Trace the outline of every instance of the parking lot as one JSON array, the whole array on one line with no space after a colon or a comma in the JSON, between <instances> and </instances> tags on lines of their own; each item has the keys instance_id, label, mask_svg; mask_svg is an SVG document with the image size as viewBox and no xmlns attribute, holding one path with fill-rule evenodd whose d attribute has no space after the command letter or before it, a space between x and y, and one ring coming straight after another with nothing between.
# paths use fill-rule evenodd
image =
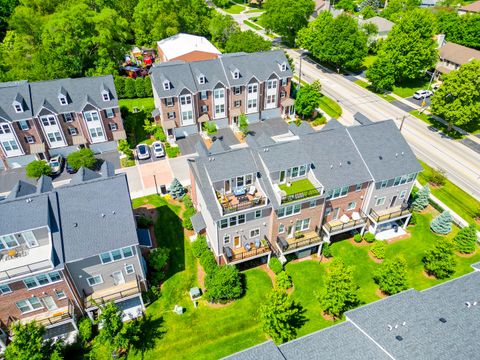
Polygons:
<instances>
[{"instance_id":1,"label":"parking lot","mask_svg":"<svg viewBox=\"0 0 480 360\"><path fill-rule=\"evenodd\" d=\"M406 98L406 100L418 106L422 106L423 99L418 100L413 98L414 97L408 97L410 98ZM431 101L431 97L425 98L426 106L429 106Z\"/></svg>"},{"instance_id":2,"label":"parking lot","mask_svg":"<svg viewBox=\"0 0 480 360\"><path fill-rule=\"evenodd\" d=\"M139 150L135 149L135 156L137 164L138 165L146 164L158 161L162 161L166 159L166 155L165 155L161 157L157 157L154 155L153 148L151 145L144 145L148 146L149 152L149 158L145 159L140 159L138 155L138 151Z\"/></svg>"}]
</instances>

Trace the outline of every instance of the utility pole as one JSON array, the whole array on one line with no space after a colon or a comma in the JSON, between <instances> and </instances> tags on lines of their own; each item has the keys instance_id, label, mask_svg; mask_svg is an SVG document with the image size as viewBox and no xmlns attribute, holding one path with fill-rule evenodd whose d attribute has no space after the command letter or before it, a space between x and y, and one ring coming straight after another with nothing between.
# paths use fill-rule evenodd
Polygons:
<instances>
[{"instance_id":1,"label":"utility pole","mask_svg":"<svg viewBox=\"0 0 480 360\"><path fill-rule=\"evenodd\" d=\"M406 117L405 114L402 118L399 130L401 133L402 129L402 128Z\"/></svg>"},{"instance_id":2,"label":"utility pole","mask_svg":"<svg viewBox=\"0 0 480 360\"><path fill-rule=\"evenodd\" d=\"M300 58L299 73L299 89L301 86L302 70L302 62L303 54L304 53L300 54Z\"/></svg>"}]
</instances>

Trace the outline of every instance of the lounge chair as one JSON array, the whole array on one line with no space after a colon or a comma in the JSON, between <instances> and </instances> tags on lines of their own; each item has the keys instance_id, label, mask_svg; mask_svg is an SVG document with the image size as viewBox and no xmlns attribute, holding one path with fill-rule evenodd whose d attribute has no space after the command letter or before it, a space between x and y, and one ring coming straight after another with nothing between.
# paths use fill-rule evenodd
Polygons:
<instances>
[{"instance_id":1,"label":"lounge chair","mask_svg":"<svg viewBox=\"0 0 480 360\"><path fill-rule=\"evenodd\" d=\"M256 192L256 190L255 186L251 185L253 186L250 186L248 194L252 196L254 196Z\"/></svg>"},{"instance_id":2,"label":"lounge chair","mask_svg":"<svg viewBox=\"0 0 480 360\"><path fill-rule=\"evenodd\" d=\"M256 239L254 243L255 243L255 247L258 248L260 248L260 239Z\"/></svg>"},{"instance_id":3,"label":"lounge chair","mask_svg":"<svg viewBox=\"0 0 480 360\"><path fill-rule=\"evenodd\" d=\"M251 249L251 247L249 243L246 243L245 242L244 247L246 251L250 251Z\"/></svg>"}]
</instances>

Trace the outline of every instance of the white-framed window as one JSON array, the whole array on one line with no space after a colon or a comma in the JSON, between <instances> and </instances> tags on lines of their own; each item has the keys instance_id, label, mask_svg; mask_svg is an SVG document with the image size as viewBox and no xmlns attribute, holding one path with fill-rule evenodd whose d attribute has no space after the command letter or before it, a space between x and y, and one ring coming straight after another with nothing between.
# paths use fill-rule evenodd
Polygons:
<instances>
[{"instance_id":1,"label":"white-framed window","mask_svg":"<svg viewBox=\"0 0 480 360\"><path fill-rule=\"evenodd\" d=\"M16 247L20 245L14 235L6 235L4 236L0 236L0 250L7 249L11 249Z\"/></svg>"},{"instance_id":2,"label":"white-framed window","mask_svg":"<svg viewBox=\"0 0 480 360\"><path fill-rule=\"evenodd\" d=\"M133 252L132 247L128 246L130 247L126 247L119 249L118 249L103 253L99 255L101 263L104 264L119 260L126 258L132 257L133 256Z\"/></svg>"},{"instance_id":3,"label":"white-framed window","mask_svg":"<svg viewBox=\"0 0 480 360\"><path fill-rule=\"evenodd\" d=\"M89 277L86 279L88 284L91 286L95 286L103 283L103 279L101 275L94 275L96 276Z\"/></svg>"},{"instance_id":4,"label":"white-framed window","mask_svg":"<svg viewBox=\"0 0 480 360\"><path fill-rule=\"evenodd\" d=\"M404 199L406 196L407 190L402 190L399 197L400 199Z\"/></svg>"},{"instance_id":5,"label":"white-framed window","mask_svg":"<svg viewBox=\"0 0 480 360\"><path fill-rule=\"evenodd\" d=\"M258 91L258 84L249 84L248 87L248 93L250 94L257 93Z\"/></svg>"},{"instance_id":6,"label":"white-framed window","mask_svg":"<svg viewBox=\"0 0 480 360\"><path fill-rule=\"evenodd\" d=\"M349 187L347 186L340 188L336 188L327 192L326 199L333 199L343 197L347 195Z\"/></svg>"},{"instance_id":7,"label":"white-framed window","mask_svg":"<svg viewBox=\"0 0 480 360\"><path fill-rule=\"evenodd\" d=\"M167 114L167 118L170 119L174 119L175 117L175 112L168 112Z\"/></svg>"},{"instance_id":8,"label":"white-framed window","mask_svg":"<svg viewBox=\"0 0 480 360\"><path fill-rule=\"evenodd\" d=\"M106 116L108 118L113 118L115 115L115 113L113 109L111 108L105 110Z\"/></svg>"},{"instance_id":9,"label":"white-framed window","mask_svg":"<svg viewBox=\"0 0 480 360\"><path fill-rule=\"evenodd\" d=\"M5 284L4 285L0 285L0 295L3 295L11 293L12 291L9 285Z\"/></svg>"},{"instance_id":10,"label":"white-framed window","mask_svg":"<svg viewBox=\"0 0 480 360\"><path fill-rule=\"evenodd\" d=\"M331 207L327 207L325 211L325 216L327 216L331 214L332 210L332 209Z\"/></svg>"},{"instance_id":11,"label":"white-framed window","mask_svg":"<svg viewBox=\"0 0 480 360\"><path fill-rule=\"evenodd\" d=\"M252 238L256 237L260 235L260 229L258 228L256 229L254 229L250 230L250 238Z\"/></svg>"},{"instance_id":12,"label":"white-framed window","mask_svg":"<svg viewBox=\"0 0 480 360\"><path fill-rule=\"evenodd\" d=\"M297 214L299 214L301 210L301 204L296 204L294 205L289 205L278 209L277 214L278 214L278 218L282 218Z\"/></svg>"},{"instance_id":13,"label":"white-framed window","mask_svg":"<svg viewBox=\"0 0 480 360\"><path fill-rule=\"evenodd\" d=\"M19 124L19 128L24 131L29 130L30 128L28 121L29 120L21 120L17 123Z\"/></svg>"},{"instance_id":14,"label":"white-framed window","mask_svg":"<svg viewBox=\"0 0 480 360\"><path fill-rule=\"evenodd\" d=\"M220 89L215 89L214 92L214 98L217 99L223 99L225 96L225 90L222 88L218 88Z\"/></svg>"},{"instance_id":15,"label":"white-framed window","mask_svg":"<svg viewBox=\"0 0 480 360\"><path fill-rule=\"evenodd\" d=\"M394 180L394 186L402 185L406 183L409 177L410 176L404 175L402 176L396 177Z\"/></svg>"},{"instance_id":16,"label":"white-framed window","mask_svg":"<svg viewBox=\"0 0 480 360\"><path fill-rule=\"evenodd\" d=\"M215 105L215 113L216 115L223 114L225 111L225 105L223 104L219 104L221 105Z\"/></svg>"},{"instance_id":17,"label":"white-framed window","mask_svg":"<svg viewBox=\"0 0 480 360\"><path fill-rule=\"evenodd\" d=\"M49 140L51 143L58 142L62 141L62 138L60 132L57 131L46 133Z\"/></svg>"},{"instance_id":18,"label":"white-framed window","mask_svg":"<svg viewBox=\"0 0 480 360\"><path fill-rule=\"evenodd\" d=\"M16 303L17 308L24 314L30 312L43 308L43 306L40 300L36 297L32 297L24 300L18 301Z\"/></svg>"},{"instance_id":19,"label":"white-framed window","mask_svg":"<svg viewBox=\"0 0 480 360\"><path fill-rule=\"evenodd\" d=\"M316 207L317 203L317 201L315 200L311 200L309 203L309 207L312 208Z\"/></svg>"},{"instance_id":20,"label":"white-framed window","mask_svg":"<svg viewBox=\"0 0 480 360\"><path fill-rule=\"evenodd\" d=\"M280 67L281 69L281 71L286 71L287 67L287 66L286 62L283 62Z\"/></svg>"},{"instance_id":21,"label":"white-framed window","mask_svg":"<svg viewBox=\"0 0 480 360\"><path fill-rule=\"evenodd\" d=\"M201 91L200 94L200 98L201 100L205 100L208 99L208 91Z\"/></svg>"},{"instance_id":22,"label":"white-framed window","mask_svg":"<svg viewBox=\"0 0 480 360\"><path fill-rule=\"evenodd\" d=\"M223 239L223 243L226 245L230 243L230 236L229 234L225 234Z\"/></svg>"},{"instance_id":23,"label":"white-framed window","mask_svg":"<svg viewBox=\"0 0 480 360\"><path fill-rule=\"evenodd\" d=\"M377 198L375 204L375 206L380 206L385 204L386 197L379 197L381 198Z\"/></svg>"},{"instance_id":24,"label":"white-framed window","mask_svg":"<svg viewBox=\"0 0 480 360\"><path fill-rule=\"evenodd\" d=\"M194 120L193 119L193 111L189 110L187 111L182 111L181 115L182 117L182 122L186 122Z\"/></svg>"},{"instance_id":25,"label":"white-framed window","mask_svg":"<svg viewBox=\"0 0 480 360\"><path fill-rule=\"evenodd\" d=\"M240 75L239 70L235 69L237 70L234 70L232 74L233 74L233 78L235 79L239 79Z\"/></svg>"},{"instance_id":26,"label":"white-framed window","mask_svg":"<svg viewBox=\"0 0 480 360\"><path fill-rule=\"evenodd\" d=\"M276 102L276 95L267 95L267 104L272 104Z\"/></svg>"},{"instance_id":27,"label":"white-framed window","mask_svg":"<svg viewBox=\"0 0 480 360\"><path fill-rule=\"evenodd\" d=\"M56 125L56 121L54 116L48 115L50 116L42 116L40 119L43 125L46 126L51 126Z\"/></svg>"},{"instance_id":28,"label":"white-framed window","mask_svg":"<svg viewBox=\"0 0 480 360\"><path fill-rule=\"evenodd\" d=\"M15 103L14 106L15 112L18 113L23 112L23 108L21 104L17 103Z\"/></svg>"},{"instance_id":29,"label":"white-framed window","mask_svg":"<svg viewBox=\"0 0 480 360\"><path fill-rule=\"evenodd\" d=\"M234 107L238 108L239 107L241 106L241 100L235 100L234 103Z\"/></svg>"},{"instance_id":30,"label":"white-framed window","mask_svg":"<svg viewBox=\"0 0 480 360\"><path fill-rule=\"evenodd\" d=\"M276 89L277 87L277 80L273 79L272 80L268 80L267 83L267 89Z\"/></svg>"},{"instance_id":31,"label":"white-framed window","mask_svg":"<svg viewBox=\"0 0 480 360\"><path fill-rule=\"evenodd\" d=\"M69 127L68 130L69 134L73 136L77 135L78 133L77 129L73 127Z\"/></svg>"},{"instance_id":32,"label":"white-framed window","mask_svg":"<svg viewBox=\"0 0 480 360\"><path fill-rule=\"evenodd\" d=\"M31 277L29 277L23 280L24 284L28 289L32 289L47 285L53 283L59 282L63 280L62 279L60 275L60 273L55 271L56 272L51 272L46 274L42 274Z\"/></svg>"},{"instance_id":33,"label":"white-framed window","mask_svg":"<svg viewBox=\"0 0 480 360\"><path fill-rule=\"evenodd\" d=\"M17 150L19 149L18 145L15 140L8 140L10 141L6 141L2 142L2 144L5 150L8 151Z\"/></svg>"},{"instance_id":34,"label":"white-framed window","mask_svg":"<svg viewBox=\"0 0 480 360\"><path fill-rule=\"evenodd\" d=\"M180 101L181 105L186 105L191 104L191 95L187 94L189 95L184 95L180 96Z\"/></svg>"},{"instance_id":35,"label":"white-framed window","mask_svg":"<svg viewBox=\"0 0 480 360\"><path fill-rule=\"evenodd\" d=\"M229 223L228 219L223 219L221 220L220 221L220 228L223 229L227 228Z\"/></svg>"},{"instance_id":36,"label":"white-framed window","mask_svg":"<svg viewBox=\"0 0 480 360\"><path fill-rule=\"evenodd\" d=\"M240 95L241 93L241 87L239 86L234 86L233 89L233 94L236 95Z\"/></svg>"},{"instance_id":37,"label":"white-framed window","mask_svg":"<svg viewBox=\"0 0 480 360\"><path fill-rule=\"evenodd\" d=\"M350 202L348 205L347 210L352 210L356 208L356 202L352 201L354 202Z\"/></svg>"},{"instance_id":38,"label":"white-framed window","mask_svg":"<svg viewBox=\"0 0 480 360\"><path fill-rule=\"evenodd\" d=\"M257 99L248 99L247 104L248 109L256 108L257 106Z\"/></svg>"},{"instance_id":39,"label":"white-framed window","mask_svg":"<svg viewBox=\"0 0 480 360\"><path fill-rule=\"evenodd\" d=\"M102 92L102 97L103 101L110 101L110 96L108 92L107 91L103 91L105 92Z\"/></svg>"},{"instance_id":40,"label":"white-framed window","mask_svg":"<svg viewBox=\"0 0 480 360\"><path fill-rule=\"evenodd\" d=\"M359 183L361 184L356 184L355 192L356 191L357 192L361 190L362 189L362 185L364 184Z\"/></svg>"},{"instance_id":41,"label":"white-framed window","mask_svg":"<svg viewBox=\"0 0 480 360\"><path fill-rule=\"evenodd\" d=\"M92 138L103 137L103 131L101 127L97 127L95 128L89 128L89 131Z\"/></svg>"},{"instance_id":42,"label":"white-framed window","mask_svg":"<svg viewBox=\"0 0 480 360\"><path fill-rule=\"evenodd\" d=\"M285 226L283 224L279 224L278 231L279 235L280 234L285 232Z\"/></svg>"},{"instance_id":43,"label":"white-framed window","mask_svg":"<svg viewBox=\"0 0 480 360\"><path fill-rule=\"evenodd\" d=\"M73 117L71 113L65 113L63 114L64 120L64 122L73 122Z\"/></svg>"},{"instance_id":44,"label":"white-framed window","mask_svg":"<svg viewBox=\"0 0 480 360\"><path fill-rule=\"evenodd\" d=\"M135 273L135 268L133 264L126 264L125 267L125 273L128 275Z\"/></svg>"},{"instance_id":45,"label":"white-framed window","mask_svg":"<svg viewBox=\"0 0 480 360\"><path fill-rule=\"evenodd\" d=\"M112 131L117 131L118 129L118 125L115 123L109 123L108 126L109 124L109 129Z\"/></svg>"},{"instance_id":46,"label":"white-framed window","mask_svg":"<svg viewBox=\"0 0 480 360\"><path fill-rule=\"evenodd\" d=\"M281 84L282 86L286 86L288 83L288 79L285 77L281 79Z\"/></svg>"},{"instance_id":47,"label":"white-framed window","mask_svg":"<svg viewBox=\"0 0 480 360\"><path fill-rule=\"evenodd\" d=\"M97 111L90 111L88 112L84 112L84 116L87 122L98 121L100 121L100 119Z\"/></svg>"},{"instance_id":48,"label":"white-framed window","mask_svg":"<svg viewBox=\"0 0 480 360\"><path fill-rule=\"evenodd\" d=\"M308 219L298 220L297 221L295 225L295 231L305 231L309 229L310 222L310 218L306 218Z\"/></svg>"},{"instance_id":49,"label":"white-framed window","mask_svg":"<svg viewBox=\"0 0 480 360\"><path fill-rule=\"evenodd\" d=\"M200 75L198 79L199 83L200 84L205 84L206 81L205 76L201 75L201 77Z\"/></svg>"},{"instance_id":50,"label":"white-framed window","mask_svg":"<svg viewBox=\"0 0 480 360\"><path fill-rule=\"evenodd\" d=\"M11 130L8 124L2 124L4 125L0 125L0 134L6 134L11 133Z\"/></svg>"},{"instance_id":51,"label":"white-framed window","mask_svg":"<svg viewBox=\"0 0 480 360\"><path fill-rule=\"evenodd\" d=\"M55 302L52 296L46 296L41 298L42 301L45 306L49 311L57 309L58 307Z\"/></svg>"},{"instance_id":52,"label":"white-framed window","mask_svg":"<svg viewBox=\"0 0 480 360\"><path fill-rule=\"evenodd\" d=\"M167 98L165 98L165 105L168 107L170 107L174 105L174 99L171 97Z\"/></svg>"},{"instance_id":53,"label":"white-framed window","mask_svg":"<svg viewBox=\"0 0 480 360\"><path fill-rule=\"evenodd\" d=\"M170 82L167 80L166 79L163 83L163 89L166 90L170 90L171 86L170 87Z\"/></svg>"},{"instance_id":54,"label":"white-framed window","mask_svg":"<svg viewBox=\"0 0 480 360\"><path fill-rule=\"evenodd\" d=\"M31 231L26 231L21 234L25 242L29 248L37 247L38 246L38 242L33 232Z\"/></svg>"},{"instance_id":55,"label":"white-framed window","mask_svg":"<svg viewBox=\"0 0 480 360\"><path fill-rule=\"evenodd\" d=\"M256 218L260 218L262 215L262 210L256 210L254 216Z\"/></svg>"},{"instance_id":56,"label":"white-framed window","mask_svg":"<svg viewBox=\"0 0 480 360\"><path fill-rule=\"evenodd\" d=\"M67 100L65 96L60 96L59 99L61 105L63 106L68 104Z\"/></svg>"},{"instance_id":57,"label":"white-framed window","mask_svg":"<svg viewBox=\"0 0 480 360\"><path fill-rule=\"evenodd\" d=\"M411 173L413 174L409 174L407 180L407 182L410 182L414 180L416 176L416 173Z\"/></svg>"},{"instance_id":58,"label":"white-framed window","mask_svg":"<svg viewBox=\"0 0 480 360\"><path fill-rule=\"evenodd\" d=\"M380 188L386 188L388 184L388 180L383 180L380 185Z\"/></svg>"},{"instance_id":59,"label":"white-framed window","mask_svg":"<svg viewBox=\"0 0 480 360\"><path fill-rule=\"evenodd\" d=\"M224 219L220 220L220 228L223 229L234 226L238 225L243 224L247 221L246 220L245 214L241 214L237 216L233 216L227 219Z\"/></svg>"},{"instance_id":60,"label":"white-framed window","mask_svg":"<svg viewBox=\"0 0 480 360\"><path fill-rule=\"evenodd\" d=\"M207 113L208 111L208 107L207 105L203 105L200 107L200 111L203 113Z\"/></svg>"},{"instance_id":61,"label":"white-framed window","mask_svg":"<svg viewBox=\"0 0 480 360\"><path fill-rule=\"evenodd\" d=\"M57 289L56 291L55 289L55 294L58 300L61 300L66 298L66 295L64 291L65 290L61 290Z\"/></svg>"},{"instance_id":62,"label":"white-framed window","mask_svg":"<svg viewBox=\"0 0 480 360\"><path fill-rule=\"evenodd\" d=\"M300 165L302 166L297 166L290 169L290 176L291 178L295 178L300 177L305 175L307 170L307 165Z\"/></svg>"},{"instance_id":63,"label":"white-framed window","mask_svg":"<svg viewBox=\"0 0 480 360\"><path fill-rule=\"evenodd\" d=\"M34 144L35 142L35 140L33 136L29 135L27 136L25 136L25 141L29 144Z\"/></svg>"}]
</instances>

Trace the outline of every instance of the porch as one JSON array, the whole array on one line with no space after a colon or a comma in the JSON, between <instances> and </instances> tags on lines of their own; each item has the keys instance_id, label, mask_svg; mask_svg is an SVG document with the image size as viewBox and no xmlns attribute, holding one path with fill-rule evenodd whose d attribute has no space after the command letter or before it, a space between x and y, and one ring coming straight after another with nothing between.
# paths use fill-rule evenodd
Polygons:
<instances>
[{"instance_id":1,"label":"porch","mask_svg":"<svg viewBox=\"0 0 480 360\"><path fill-rule=\"evenodd\" d=\"M38 324L43 326L47 328L53 326L69 321L74 319L74 307L73 303L69 299L67 306L62 307L54 309L17 320L22 324L25 324L34 321ZM9 323L16 321L16 320L10 317L9 319Z\"/></svg>"},{"instance_id":2,"label":"porch","mask_svg":"<svg viewBox=\"0 0 480 360\"><path fill-rule=\"evenodd\" d=\"M244 245L237 248L228 246L223 246L223 254L227 264L233 264L253 259L258 258L262 256L270 255L272 251L269 243L266 238L262 240L258 240L254 242L246 243Z\"/></svg>"},{"instance_id":3,"label":"porch","mask_svg":"<svg viewBox=\"0 0 480 360\"><path fill-rule=\"evenodd\" d=\"M89 295L84 294L84 308L87 309L92 308L110 301L115 301L135 295L141 293L140 287L137 279L125 283L113 286L102 290L96 291Z\"/></svg>"},{"instance_id":4,"label":"porch","mask_svg":"<svg viewBox=\"0 0 480 360\"><path fill-rule=\"evenodd\" d=\"M217 192L217 198L222 208L223 214L224 215L243 210L259 206L265 205L267 200L261 191L256 187L252 185L248 187L238 187L234 189L231 193L222 194L219 192Z\"/></svg>"},{"instance_id":5,"label":"porch","mask_svg":"<svg viewBox=\"0 0 480 360\"><path fill-rule=\"evenodd\" d=\"M375 211L374 209L371 209L368 217L375 223L380 223L394 220L411 215L411 211L408 206L401 205L382 210Z\"/></svg>"},{"instance_id":6,"label":"porch","mask_svg":"<svg viewBox=\"0 0 480 360\"><path fill-rule=\"evenodd\" d=\"M320 184L315 185L308 178L304 178L296 181L292 181L285 184L278 185L280 196L280 200L282 204L307 198L320 195L322 191Z\"/></svg>"},{"instance_id":7,"label":"porch","mask_svg":"<svg viewBox=\"0 0 480 360\"><path fill-rule=\"evenodd\" d=\"M345 214L338 219L332 220L326 223L321 227L325 235L329 238L334 235L361 228L365 227L368 219L367 215L362 211L358 212L352 212L351 217Z\"/></svg>"},{"instance_id":8,"label":"porch","mask_svg":"<svg viewBox=\"0 0 480 360\"><path fill-rule=\"evenodd\" d=\"M321 243L322 239L317 231L307 231L294 235L296 236L290 237L278 236L276 241L276 245L281 254L283 255L317 245Z\"/></svg>"}]
</instances>

